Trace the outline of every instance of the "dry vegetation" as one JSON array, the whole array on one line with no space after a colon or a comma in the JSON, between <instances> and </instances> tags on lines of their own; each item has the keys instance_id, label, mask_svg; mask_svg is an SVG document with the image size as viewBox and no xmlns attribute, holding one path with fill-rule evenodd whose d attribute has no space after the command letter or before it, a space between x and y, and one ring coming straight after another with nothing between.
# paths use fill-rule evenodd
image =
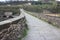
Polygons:
<instances>
[{"instance_id":1,"label":"dry vegetation","mask_svg":"<svg viewBox=\"0 0 60 40\"><path fill-rule=\"evenodd\" d=\"M44 14L47 16L54 16L52 17L56 16L54 17L60 17L60 14L54 14L50 13L52 14Z\"/></svg>"}]
</instances>

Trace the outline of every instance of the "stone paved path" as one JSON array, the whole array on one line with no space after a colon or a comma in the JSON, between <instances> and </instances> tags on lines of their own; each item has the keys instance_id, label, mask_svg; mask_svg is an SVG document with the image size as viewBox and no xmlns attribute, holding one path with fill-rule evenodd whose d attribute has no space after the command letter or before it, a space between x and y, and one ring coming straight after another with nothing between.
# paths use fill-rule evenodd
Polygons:
<instances>
[{"instance_id":1,"label":"stone paved path","mask_svg":"<svg viewBox=\"0 0 60 40\"><path fill-rule=\"evenodd\" d=\"M21 40L60 40L60 29L56 28L53 26L37 18L30 15L26 13L22 10L22 11L25 15L28 25L29 29L27 36Z\"/></svg>"}]
</instances>

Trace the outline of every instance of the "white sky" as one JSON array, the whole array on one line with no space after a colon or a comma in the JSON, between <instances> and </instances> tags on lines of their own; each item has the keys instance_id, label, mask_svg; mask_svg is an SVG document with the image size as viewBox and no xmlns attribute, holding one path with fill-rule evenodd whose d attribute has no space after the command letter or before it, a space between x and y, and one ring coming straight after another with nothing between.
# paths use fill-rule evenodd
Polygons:
<instances>
[{"instance_id":1,"label":"white sky","mask_svg":"<svg viewBox=\"0 0 60 40\"><path fill-rule=\"evenodd\" d=\"M6 1L4 0L0 0L1 1Z\"/></svg>"},{"instance_id":2,"label":"white sky","mask_svg":"<svg viewBox=\"0 0 60 40\"><path fill-rule=\"evenodd\" d=\"M7 0L0 0L1 1L9 1ZM60 1L60 0L56 0L56 1ZM33 1L38 1L36 0L35 0Z\"/></svg>"},{"instance_id":3,"label":"white sky","mask_svg":"<svg viewBox=\"0 0 60 40\"><path fill-rule=\"evenodd\" d=\"M60 0L56 0L59 1L60 1Z\"/></svg>"},{"instance_id":4,"label":"white sky","mask_svg":"<svg viewBox=\"0 0 60 40\"><path fill-rule=\"evenodd\" d=\"M1 1L9 1L7 0L0 0ZM38 0L33 0L36 1Z\"/></svg>"}]
</instances>

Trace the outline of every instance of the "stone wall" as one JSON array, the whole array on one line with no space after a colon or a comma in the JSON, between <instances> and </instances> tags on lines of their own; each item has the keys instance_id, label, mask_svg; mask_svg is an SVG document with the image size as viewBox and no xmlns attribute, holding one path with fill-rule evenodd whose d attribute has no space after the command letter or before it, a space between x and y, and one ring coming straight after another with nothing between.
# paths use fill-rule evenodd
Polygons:
<instances>
[{"instance_id":1,"label":"stone wall","mask_svg":"<svg viewBox=\"0 0 60 40\"><path fill-rule=\"evenodd\" d=\"M22 35L24 29L26 29L26 24L27 26L26 22L25 17L24 17L20 19L12 22L13 23L3 24L5 25L0 25L0 40L18 40L18 39L23 37L23 33Z\"/></svg>"}]
</instances>

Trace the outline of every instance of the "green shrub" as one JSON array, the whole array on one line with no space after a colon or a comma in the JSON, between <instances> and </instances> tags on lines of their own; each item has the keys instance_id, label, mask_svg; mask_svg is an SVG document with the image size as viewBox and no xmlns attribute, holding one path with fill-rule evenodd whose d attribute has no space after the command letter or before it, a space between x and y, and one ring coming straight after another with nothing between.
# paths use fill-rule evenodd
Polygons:
<instances>
[{"instance_id":1,"label":"green shrub","mask_svg":"<svg viewBox=\"0 0 60 40\"><path fill-rule=\"evenodd\" d=\"M38 5L39 6L35 5L31 5L27 6L23 6L24 9L28 11L37 12L42 12L42 8Z\"/></svg>"},{"instance_id":2,"label":"green shrub","mask_svg":"<svg viewBox=\"0 0 60 40\"><path fill-rule=\"evenodd\" d=\"M28 11L35 12L43 12L43 10L48 10L55 13L57 12L58 13L59 12L60 14L60 4L59 6L56 2L52 2L52 4L48 4L36 5L31 5L27 6L23 5L23 8Z\"/></svg>"},{"instance_id":3,"label":"green shrub","mask_svg":"<svg viewBox=\"0 0 60 40\"><path fill-rule=\"evenodd\" d=\"M5 6L1 7L0 8L0 13L9 12L13 12L13 14L20 13L20 12L19 8L21 7L17 7L7 6L3 7Z\"/></svg>"}]
</instances>

